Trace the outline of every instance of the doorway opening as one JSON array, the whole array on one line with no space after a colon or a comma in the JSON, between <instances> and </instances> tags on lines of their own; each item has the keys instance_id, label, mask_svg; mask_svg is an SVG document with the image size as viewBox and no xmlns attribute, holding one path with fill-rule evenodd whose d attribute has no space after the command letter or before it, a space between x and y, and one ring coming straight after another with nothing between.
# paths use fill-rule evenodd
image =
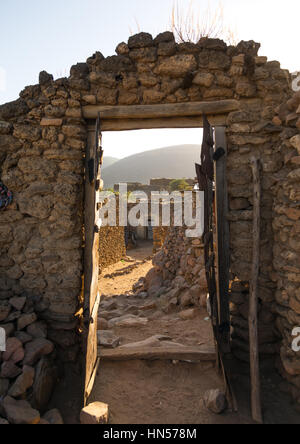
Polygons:
<instances>
[{"instance_id":1,"label":"doorway opening","mask_svg":"<svg viewBox=\"0 0 300 444\"><path fill-rule=\"evenodd\" d=\"M110 405L115 423L149 422L158 423L163 409L165 422L168 410L173 420L185 422L193 416L192 411L203 390L211 387L212 381L221 388L223 383L213 369L216 360L215 341L207 306L207 279L204 260L204 247L201 237L189 238L186 234L186 227L156 225L151 217L147 216L146 223L142 225L124 227L124 237L127 248L126 257L103 271L99 281L99 289L102 297L98 316L99 323L97 337L101 362L89 402L100 400ZM176 164L176 156L169 149L167 177L155 177L142 181L139 176L129 176L129 168L119 182L127 182L128 196L138 190L147 198L154 192L192 192L196 189L195 164L199 162L201 152L202 130L198 129L199 138L194 157L190 162L191 176L170 174L172 165ZM110 191L118 194L117 183L106 172L118 174L118 161L102 169L102 176ZM144 387L149 384L149 392L143 395L149 398L147 403L133 387ZM179 378L185 380L188 374L190 379L181 390L176 384ZM156 170L163 156L161 150L158 159L152 163ZM144 407L159 401L160 406L150 410ZM124 160L126 165L134 164L134 155ZM199 381L200 370L202 382L199 393L195 388ZM149 241L151 246L151 256L143 255L143 250L149 252ZM157 249L153 248L155 240L162 243ZM186 418L182 418L182 405L187 414ZM103 142L104 152L109 152L105 146L105 132ZM148 169L152 164L142 159ZM185 160L189 157L181 146ZM175 402L181 399L181 409ZM179 161L181 172L183 168L183 161ZM133 165L134 173L139 169ZM198 412L198 421L202 419ZM122 382L122 390L118 382ZM125 397L122 402L122 392Z\"/></svg>"}]
</instances>

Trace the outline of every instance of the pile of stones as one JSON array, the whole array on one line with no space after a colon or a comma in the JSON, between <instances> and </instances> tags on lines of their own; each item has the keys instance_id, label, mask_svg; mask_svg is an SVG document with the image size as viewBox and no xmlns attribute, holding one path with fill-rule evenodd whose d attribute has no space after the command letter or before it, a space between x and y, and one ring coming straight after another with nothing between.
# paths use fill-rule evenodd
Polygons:
<instances>
[{"instance_id":1,"label":"pile of stones","mask_svg":"<svg viewBox=\"0 0 300 444\"><path fill-rule=\"evenodd\" d=\"M171 227L169 233L166 238L162 249L154 256L153 261L154 266L148 273L144 280L143 278L135 285L134 290L141 293L146 293L150 298L157 297L165 300L164 311L168 312L178 307L182 308L197 307L206 307L207 295L207 286L204 262L203 244L200 239L186 237L184 228L180 227Z\"/></svg>"},{"instance_id":2,"label":"pile of stones","mask_svg":"<svg viewBox=\"0 0 300 444\"><path fill-rule=\"evenodd\" d=\"M57 378L57 370L55 366L55 353L54 344L47 337L47 326L45 322L39 320L35 308L39 306L32 298L24 296L7 299L0 299L0 331L1 335L0 370L0 424L62 424L62 419L60 414L56 409L46 413L47 406L51 397Z\"/></svg>"}]
</instances>

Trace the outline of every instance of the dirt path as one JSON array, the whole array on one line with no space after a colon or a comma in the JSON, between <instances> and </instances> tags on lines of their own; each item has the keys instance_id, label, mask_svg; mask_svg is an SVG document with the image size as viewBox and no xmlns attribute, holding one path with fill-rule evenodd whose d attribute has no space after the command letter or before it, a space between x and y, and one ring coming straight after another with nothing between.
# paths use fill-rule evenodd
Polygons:
<instances>
[{"instance_id":1,"label":"dirt path","mask_svg":"<svg viewBox=\"0 0 300 444\"><path fill-rule=\"evenodd\" d=\"M137 361L114 362L102 361L99 370L90 402L99 401L109 404L111 416L110 424L216 424L243 423L248 422L237 415L229 412L221 416L214 415L205 408L202 400L205 391L216 388L223 389L223 384L216 372L213 362L197 363L170 361ZM138 249L132 251L128 259L106 269L100 279L100 286L103 298L99 316L107 322L128 313L148 320L144 325L129 327L115 325L112 332L119 340L119 346L144 340L155 335L167 335L171 341L188 346L196 346L213 349L213 338L211 326L205 309L196 310L192 319L185 320L180 317L179 312L163 313L159 299L142 298L132 293L132 286L152 268L152 262L148 257L151 253L151 246L143 245ZM145 310L146 305L149 309Z\"/></svg>"}]
</instances>

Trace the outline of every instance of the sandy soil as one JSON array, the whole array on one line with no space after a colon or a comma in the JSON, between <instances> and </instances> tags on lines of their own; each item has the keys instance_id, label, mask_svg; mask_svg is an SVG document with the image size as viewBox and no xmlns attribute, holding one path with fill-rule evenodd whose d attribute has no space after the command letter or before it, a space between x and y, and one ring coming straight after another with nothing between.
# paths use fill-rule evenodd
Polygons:
<instances>
[{"instance_id":1,"label":"sandy soil","mask_svg":"<svg viewBox=\"0 0 300 444\"><path fill-rule=\"evenodd\" d=\"M203 406L203 395L206 390L217 388L223 389L223 381L218 375L212 363L194 363L163 361L131 361L127 362L101 362L90 402L99 401L109 404L111 415L110 424L211 424L246 423L240 416L229 412L222 416L218 416L211 413ZM145 317L149 320L147 325L136 328L114 328L114 334L119 337L121 345L143 340L157 334L166 335L176 342L186 345L210 348L214 346L213 336L210 321L207 320L207 312L203 309L199 309L194 319L188 320L182 320L177 312L166 314L162 311L159 300L154 300L158 306L148 311L141 311L141 306L154 301L148 299L142 300L131 293L132 285L148 272L152 265L151 260L145 260L151 253L151 245L143 245L136 250L132 250L127 261L123 261L106 269L100 278L100 288L104 299L109 299L116 302L117 306L107 319L127 312Z\"/></svg>"}]
</instances>

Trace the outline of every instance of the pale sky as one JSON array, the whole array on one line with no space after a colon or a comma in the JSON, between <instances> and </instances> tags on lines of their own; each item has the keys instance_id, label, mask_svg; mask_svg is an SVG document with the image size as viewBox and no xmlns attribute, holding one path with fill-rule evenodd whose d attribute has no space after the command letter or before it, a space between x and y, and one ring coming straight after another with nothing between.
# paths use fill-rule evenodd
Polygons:
<instances>
[{"instance_id":1,"label":"pale sky","mask_svg":"<svg viewBox=\"0 0 300 444\"><path fill-rule=\"evenodd\" d=\"M156 35L168 28L174 0L6 0L1 0L0 15L0 104L16 99L24 86L37 83L39 71L45 70L53 74L55 78L69 75L69 69L75 63L84 61L96 51L101 51L105 56L114 55L117 44L128 39L129 35L140 30ZM269 60L279 60L282 66L292 72L300 70L299 39L298 35L300 11L300 0L223 0L224 20L234 31L237 41L252 39L263 44L259 54L268 56ZM199 143L199 130L158 130L146 132L146 138L142 132L120 133L111 135L106 132L104 141L107 155L122 157L135 153L168 145L187 143ZM194 11L199 14L206 9L209 2L211 10L219 6L220 0L193 0ZM191 0L177 0L183 8L187 8Z\"/></svg>"}]
</instances>

